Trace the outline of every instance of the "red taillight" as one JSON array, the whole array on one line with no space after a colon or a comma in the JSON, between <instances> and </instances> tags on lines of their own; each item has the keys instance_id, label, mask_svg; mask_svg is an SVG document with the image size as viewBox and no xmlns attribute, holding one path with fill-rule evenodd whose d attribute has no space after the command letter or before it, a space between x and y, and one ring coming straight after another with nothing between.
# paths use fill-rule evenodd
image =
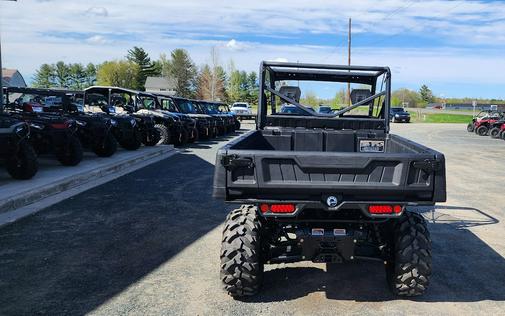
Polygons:
<instances>
[{"instance_id":1,"label":"red taillight","mask_svg":"<svg viewBox=\"0 0 505 316\"><path fill-rule=\"evenodd\" d=\"M68 124L64 123L55 123L50 125L52 126L52 127L56 129L64 129L68 127Z\"/></svg>"},{"instance_id":2,"label":"red taillight","mask_svg":"<svg viewBox=\"0 0 505 316\"><path fill-rule=\"evenodd\" d=\"M295 205L293 204L270 204L272 205L264 204L260 204L260 210L262 213L266 213L270 211L272 213L293 213L296 209Z\"/></svg>"},{"instance_id":3,"label":"red taillight","mask_svg":"<svg viewBox=\"0 0 505 316\"><path fill-rule=\"evenodd\" d=\"M402 212L402 206L400 205L370 205L369 208L369 213L374 214L398 214Z\"/></svg>"},{"instance_id":4,"label":"red taillight","mask_svg":"<svg viewBox=\"0 0 505 316\"><path fill-rule=\"evenodd\" d=\"M269 211L269 206L266 204L261 204L260 207L260 211L263 213L265 213Z\"/></svg>"}]
</instances>

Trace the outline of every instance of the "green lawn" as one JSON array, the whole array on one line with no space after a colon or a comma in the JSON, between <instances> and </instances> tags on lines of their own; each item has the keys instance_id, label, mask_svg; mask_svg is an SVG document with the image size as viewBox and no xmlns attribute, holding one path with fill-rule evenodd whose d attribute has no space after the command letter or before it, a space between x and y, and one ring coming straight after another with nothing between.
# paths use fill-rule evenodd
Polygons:
<instances>
[{"instance_id":1,"label":"green lawn","mask_svg":"<svg viewBox=\"0 0 505 316\"><path fill-rule=\"evenodd\" d=\"M458 114L431 113L427 113L423 114L423 113L419 116L417 112L410 112L411 116L411 122L420 123L469 123L472 119L472 115Z\"/></svg>"}]
</instances>

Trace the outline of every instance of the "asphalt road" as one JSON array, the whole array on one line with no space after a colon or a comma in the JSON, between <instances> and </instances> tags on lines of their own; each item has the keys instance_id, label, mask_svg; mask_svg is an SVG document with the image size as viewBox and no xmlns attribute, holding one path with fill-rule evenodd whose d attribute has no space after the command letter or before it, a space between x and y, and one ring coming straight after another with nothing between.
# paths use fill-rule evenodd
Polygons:
<instances>
[{"instance_id":1,"label":"asphalt road","mask_svg":"<svg viewBox=\"0 0 505 316\"><path fill-rule=\"evenodd\" d=\"M0 315L43 314L48 315L92 313L102 315L147 314L192 315L297 314L301 315L358 314L505 314L505 196L503 192L505 142L468 134L463 125L394 124L393 131L446 153L449 200L434 211L420 210L429 219L433 242L433 274L431 287L425 296L410 300L394 298L388 293L383 266L379 263L329 264L298 263L266 266L265 287L260 295L244 301L235 301L221 290L218 274L222 220L232 207L211 198L211 190L215 150L227 140L195 145L184 153L162 161L66 200L25 219L0 229Z\"/></svg>"}]
</instances>

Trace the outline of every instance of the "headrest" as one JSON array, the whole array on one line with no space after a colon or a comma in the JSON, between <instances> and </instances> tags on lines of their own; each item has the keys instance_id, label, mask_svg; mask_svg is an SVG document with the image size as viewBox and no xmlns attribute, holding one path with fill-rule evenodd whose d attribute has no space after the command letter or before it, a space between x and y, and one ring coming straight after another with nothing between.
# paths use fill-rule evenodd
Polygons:
<instances>
[{"instance_id":1,"label":"headrest","mask_svg":"<svg viewBox=\"0 0 505 316\"><path fill-rule=\"evenodd\" d=\"M352 104L355 104L363 100L372 96L371 91L367 89L353 89L351 92L351 100ZM368 104L371 102L367 103Z\"/></svg>"},{"instance_id":2,"label":"headrest","mask_svg":"<svg viewBox=\"0 0 505 316\"><path fill-rule=\"evenodd\" d=\"M287 97L296 101L297 102L299 102L301 94L301 91L299 87L293 86L283 86L279 88L279 93L282 94Z\"/></svg>"}]
</instances>

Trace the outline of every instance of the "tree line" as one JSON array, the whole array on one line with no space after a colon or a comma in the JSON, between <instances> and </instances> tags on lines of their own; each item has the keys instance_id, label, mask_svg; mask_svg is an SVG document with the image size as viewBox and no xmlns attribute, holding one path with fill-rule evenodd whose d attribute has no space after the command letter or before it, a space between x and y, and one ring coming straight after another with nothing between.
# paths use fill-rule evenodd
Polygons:
<instances>
[{"instance_id":1,"label":"tree line","mask_svg":"<svg viewBox=\"0 0 505 316\"><path fill-rule=\"evenodd\" d=\"M236 69L232 60L226 69L220 64L218 52L215 48L211 49L210 56L210 63L196 66L187 51L179 48L172 51L168 55L162 54L157 60L152 60L148 53L141 47L132 47L122 59L106 61L100 64L65 63L61 61L53 64L43 64L37 70L32 83L33 87L48 88L63 88L81 90L93 85L108 85L144 91L146 78L150 76L170 78L174 82L176 95L189 98L224 101L230 103L237 101L244 101L257 105L258 95L258 76L256 72L248 72ZM424 107L433 102L470 103L475 99L465 98L453 98L443 99L435 96L427 85L422 85L418 91L402 88L393 91L391 99L392 106ZM309 91L303 93L302 103L315 107L322 104L337 108L347 103L346 99L347 91L343 89L336 92L335 97L328 99L322 99L317 97L316 93ZM478 103L503 103L502 100L477 99Z\"/></svg>"},{"instance_id":2,"label":"tree line","mask_svg":"<svg viewBox=\"0 0 505 316\"><path fill-rule=\"evenodd\" d=\"M91 64L85 65L78 63L66 63L62 61L52 64L42 64L36 72L32 83L33 87L46 88L64 88L76 90L81 90L93 85L102 85L115 86L144 91L147 76L170 78L175 85L175 94L181 97L224 101L228 102L245 101L257 105L258 91L258 77L256 72L248 72L236 69L231 60L228 71L220 64L217 50L213 48L210 54L210 64L204 64L197 67L185 49L174 49L169 55L163 54L156 60L152 60L148 53L142 47L132 47L122 59L106 61L97 65Z\"/></svg>"}]
</instances>

